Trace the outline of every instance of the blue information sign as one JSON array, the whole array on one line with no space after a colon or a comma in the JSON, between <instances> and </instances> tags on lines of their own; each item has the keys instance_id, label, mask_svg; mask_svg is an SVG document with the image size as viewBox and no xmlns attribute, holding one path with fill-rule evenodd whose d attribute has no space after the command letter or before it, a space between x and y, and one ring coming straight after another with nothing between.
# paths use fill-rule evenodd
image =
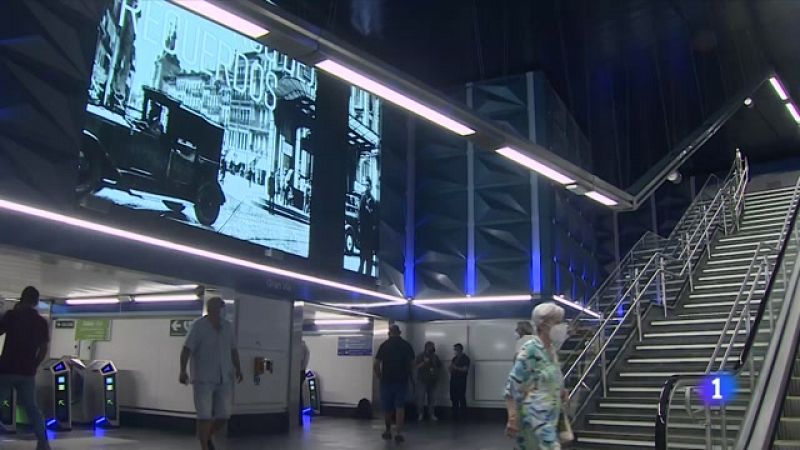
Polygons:
<instances>
[{"instance_id":1,"label":"blue information sign","mask_svg":"<svg viewBox=\"0 0 800 450\"><path fill-rule=\"evenodd\" d=\"M372 356L372 336L340 336L338 339L338 349L337 354L340 356Z\"/></svg>"}]
</instances>

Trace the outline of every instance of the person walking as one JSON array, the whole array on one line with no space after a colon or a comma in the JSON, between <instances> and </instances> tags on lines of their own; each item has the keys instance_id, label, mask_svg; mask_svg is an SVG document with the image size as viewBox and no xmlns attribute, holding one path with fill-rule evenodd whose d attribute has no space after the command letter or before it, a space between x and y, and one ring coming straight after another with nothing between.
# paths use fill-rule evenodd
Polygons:
<instances>
[{"instance_id":1,"label":"person walking","mask_svg":"<svg viewBox=\"0 0 800 450\"><path fill-rule=\"evenodd\" d=\"M533 338L521 347L507 381L504 394L506 401L508 419L506 427L506 435L516 439L518 450L560 450L559 421L565 394L563 387L563 377L557 355L557 351L566 338L568 332L567 325L563 323L564 309L552 303L542 303L535 308L532 315L535 331Z\"/></svg>"},{"instance_id":2,"label":"person walking","mask_svg":"<svg viewBox=\"0 0 800 450\"><path fill-rule=\"evenodd\" d=\"M471 362L469 357L464 352L463 344L457 343L453 347L455 355L450 364L449 370L450 374L450 397L452 405L452 416L455 421L461 420L466 412L466 392L468 375Z\"/></svg>"},{"instance_id":3,"label":"person walking","mask_svg":"<svg viewBox=\"0 0 800 450\"><path fill-rule=\"evenodd\" d=\"M6 335L0 362L0 390L7 391L13 388L16 392L18 403L23 407L31 422L37 441L36 450L50 450L43 417L37 407L35 392L35 380L36 372L48 353L49 327L47 320L42 317L36 309L40 299L39 290L29 285L22 291L19 302L14 309L5 313L0 320L0 335Z\"/></svg>"},{"instance_id":4,"label":"person walking","mask_svg":"<svg viewBox=\"0 0 800 450\"><path fill-rule=\"evenodd\" d=\"M389 337L378 349L373 366L374 372L380 383L380 394L382 406L385 414L385 430L381 437L386 440L392 439L391 425L394 418L396 429L394 438L397 443L405 442L403 431L405 420L405 404L414 358L414 351L410 344L402 338L400 327L394 324L389 326Z\"/></svg>"},{"instance_id":5,"label":"person walking","mask_svg":"<svg viewBox=\"0 0 800 450\"><path fill-rule=\"evenodd\" d=\"M419 384L419 403L422 408L420 412L420 419L429 419L438 420L434 412L435 402L435 391L442 365L441 361L435 353L435 344L430 341L425 343L424 350L416 359L417 377Z\"/></svg>"},{"instance_id":6,"label":"person walking","mask_svg":"<svg viewBox=\"0 0 800 450\"><path fill-rule=\"evenodd\" d=\"M215 450L213 436L223 428L230 417L234 376L238 384L243 380L238 351L235 344L235 338L232 325L222 317L225 302L219 297L213 297L207 301L207 315L195 321L190 330L180 356L180 373L179 380L181 384L188 384L190 379L186 369L191 359L191 382L193 386L195 407L197 414L197 433L202 450Z\"/></svg>"}]
</instances>

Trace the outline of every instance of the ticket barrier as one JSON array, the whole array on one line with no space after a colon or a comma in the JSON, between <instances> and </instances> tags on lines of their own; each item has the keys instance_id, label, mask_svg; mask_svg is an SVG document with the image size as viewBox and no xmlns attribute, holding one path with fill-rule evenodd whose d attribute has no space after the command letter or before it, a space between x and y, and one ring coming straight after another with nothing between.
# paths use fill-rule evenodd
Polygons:
<instances>
[{"instance_id":1,"label":"ticket barrier","mask_svg":"<svg viewBox=\"0 0 800 450\"><path fill-rule=\"evenodd\" d=\"M84 397L83 402L89 411L95 426L106 427L119 427L118 382L118 370L112 361L106 360L95 360L88 364L83 389Z\"/></svg>"},{"instance_id":2,"label":"ticket barrier","mask_svg":"<svg viewBox=\"0 0 800 450\"><path fill-rule=\"evenodd\" d=\"M12 387L8 389L0 392L0 432L5 433L12 433L16 432L16 394Z\"/></svg>"},{"instance_id":3,"label":"ticket barrier","mask_svg":"<svg viewBox=\"0 0 800 450\"><path fill-rule=\"evenodd\" d=\"M303 409L302 413L306 415L319 415L321 411L321 405L318 380L318 375L309 369L306 373L302 391Z\"/></svg>"},{"instance_id":4,"label":"ticket barrier","mask_svg":"<svg viewBox=\"0 0 800 450\"><path fill-rule=\"evenodd\" d=\"M59 359L50 359L43 363L36 377L37 399L48 428L62 431L71 430L73 423L83 424L91 422L90 413L82 400L84 379L86 367L83 362L76 358L64 357Z\"/></svg>"}]
</instances>

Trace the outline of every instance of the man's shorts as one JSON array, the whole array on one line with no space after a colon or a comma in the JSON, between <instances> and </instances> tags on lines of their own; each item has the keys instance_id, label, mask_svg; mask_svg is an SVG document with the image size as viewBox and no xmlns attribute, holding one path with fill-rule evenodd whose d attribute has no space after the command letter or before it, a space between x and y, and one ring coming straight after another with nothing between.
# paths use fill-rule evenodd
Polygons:
<instances>
[{"instance_id":1,"label":"man's shorts","mask_svg":"<svg viewBox=\"0 0 800 450\"><path fill-rule=\"evenodd\" d=\"M408 384L406 381L401 383L381 383L380 390L381 401L384 412L390 412L404 408L407 396Z\"/></svg>"},{"instance_id":2,"label":"man's shorts","mask_svg":"<svg viewBox=\"0 0 800 450\"><path fill-rule=\"evenodd\" d=\"M194 383L193 386L195 407L197 414L197 419L202 420L223 419L227 419L231 416L232 393L233 388L231 383Z\"/></svg>"}]
</instances>

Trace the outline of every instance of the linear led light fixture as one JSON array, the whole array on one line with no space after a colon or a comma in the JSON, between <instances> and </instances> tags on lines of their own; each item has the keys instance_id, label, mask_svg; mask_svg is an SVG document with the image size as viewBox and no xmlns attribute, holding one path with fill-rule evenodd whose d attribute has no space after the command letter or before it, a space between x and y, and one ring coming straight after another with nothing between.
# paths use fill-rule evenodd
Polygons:
<instances>
[{"instance_id":1,"label":"linear led light fixture","mask_svg":"<svg viewBox=\"0 0 800 450\"><path fill-rule=\"evenodd\" d=\"M574 184L577 181L557 171L524 154L517 150L506 146L496 150L497 153L542 175L559 184L566 185Z\"/></svg>"},{"instance_id":2,"label":"linear led light fixture","mask_svg":"<svg viewBox=\"0 0 800 450\"><path fill-rule=\"evenodd\" d=\"M602 315L583 306L578 303L571 301L567 299L562 295L553 295L553 300L571 308L581 311L589 315L598 319L602 319Z\"/></svg>"},{"instance_id":3,"label":"linear led light fixture","mask_svg":"<svg viewBox=\"0 0 800 450\"><path fill-rule=\"evenodd\" d=\"M330 59L326 59L316 64L317 67L341 79L359 87L426 119L459 135L466 136L474 134L475 130L431 108L396 91L345 66Z\"/></svg>"},{"instance_id":4,"label":"linear led light fixture","mask_svg":"<svg viewBox=\"0 0 800 450\"><path fill-rule=\"evenodd\" d=\"M442 298L418 299L412 300L412 304L421 305L454 304L465 304L488 303L513 302L522 302L531 300L531 295L527 294L522 295L490 296L478 296L464 297Z\"/></svg>"},{"instance_id":5,"label":"linear led light fixture","mask_svg":"<svg viewBox=\"0 0 800 450\"><path fill-rule=\"evenodd\" d=\"M786 107L790 114L797 124L800 124L800 115L796 107L793 103L789 102L791 103L786 103Z\"/></svg>"},{"instance_id":6,"label":"linear led light fixture","mask_svg":"<svg viewBox=\"0 0 800 450\"><path fill-rule=\"evenodd\" d=\"M781 101L786 101L790 98L778 78L773 76L769 80L772 86Z\"/></svg>"},{"instance_id":7,"label":"linear led light fixture","mask_svg":"<svg viewBox=\"0 0 800 450\"><path fill-rule=\"evenodd\" d=\"M41 209L6 200L0 198L0 209L22 214L84 230L90 231L176 252L199 257L208 260L219 262L268 274L300 281L306 282L325 287L385 300L393 304L406 304L407 300L400 297L382 293L326 279L300 273L234 257L186 245L144 235Z\"/></svg>"},{"instance_id":8,"label":"linear led light fixture","mask_svg":"<svg viewBox=\"0 0 800 450\"><path fill-rule=\"evenodd\" d=\"M362 303L322 303L322 305L327 306L338 308L367 308L380 307L399 306L403 306L408 305L409 301L404 299L396 298L396 300L388 301L384 302Z\"/></svg>"},{"instance_id":9,"label":"linear led light fixture","mask_svg":"<svg viewBox=\"0 0 800 450\"><path fill-rule=\"evenodd\" d=\"M121 300L117 297L96 297L94 298L77 298L69 299L65 300L65 304L71 306L94 305L102 305L119 304Z\"/></svg>"},{"instance_id":10,"label":"linear led light fixture","mask_svg":"<svg viewBox=\"0 0 800 450\"><path fill-rule=\"evenodd\" d=\"M327 329L323 330L315 330L314 332L322 334L331 334L352 333L360 333L364 332L364 330L356 329Z\"/></svg>"},{"instance_id":11,"label":"linear led light fixture","mask_svg":"<svg viewBox=\"0 0 800 450\"><path fill-rule=\"evenodd\" d=\"M600 193L596 191L587 191L584 195L597 202L606 206L617 206L618 202L605 195Z\"/></svg>"},{"instance_id":12,"label":"linear led light fixture","mask_svg":"<svg viewBox=\"0 0 800 450\"><path fill-rule=\"evenodd\" d=\"M254 39L258 39L269 33L268 30L254 23L228 11L205 0L170 0L175 4L231 29Z\"/></svg>"},{"instance_id":13,"label":"linear led light fixture","mask_svg":"<svg viewBox=\"0 0 800 450\"><path fill-rule=\"evenodd\" d=\"M368 318L364 318L362 319L330 319L314 320L314 324L318 326L323 325L361 325L370 323Z\"/></svg>"},{"instance_id":14,"label":"linear led light fixture","mask_svg":"<svg viewBox=\"0 0 800 450\"><path fill-rule=\"evenodd\" d=\"M132 300L136 303L149 303L172 302L183 302L198 301L199 297L194 294L176 294L174 295L148 295L134 296Z\"/></svg>"}]
</instances>

